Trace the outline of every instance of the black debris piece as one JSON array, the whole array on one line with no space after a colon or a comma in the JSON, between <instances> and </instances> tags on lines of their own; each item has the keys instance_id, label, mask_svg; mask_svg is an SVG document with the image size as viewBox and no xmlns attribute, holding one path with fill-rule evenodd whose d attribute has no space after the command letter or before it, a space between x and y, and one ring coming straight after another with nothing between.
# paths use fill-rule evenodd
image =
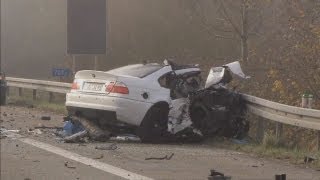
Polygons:
<instances>
[{"instance_id":1,"label":"black debris piece","mask_svg":"<svg viewBox=\"0 0 320 180\"><path fill-rule=\"evenodd\" d=\"M210 169L210 174L208 178L208 180L231 180L231 176L225 176L224 174L213 169L211 171Z\"/></svg>"},{"instance_id":2,"label":"black debris piece","mask_svg":"<svg viewBox=\"0 0 320 180\"><path fill-rule=\"evenodd\" d=\"M313 163L312 162L317 160L317 158L309 156L305 156L304 161L305 164L309 163Z\"/></svg>"},{"instance_id":3,"label":"black debris piece","mask_svg":"<svg viewBox=\"0 0 320 180\"><path fill-rule=\"evenodd\" d=\"M171 160L174 155L174 153L172 153L168 158L168 155L167 155L163 157L153 157L145 158L145 160Z\"/></svg>"},{"instance_id":4,"label":"black debris piece","mask_svg":"<svg viewBox=\"0 0 320 180\"><path fill-rule=\"evenodd\" d=\"M280 175L275 175L275 180L286 180L286 174L282 174Z\"/></svg>"},{"instance_id":5,"label":"black debris piece","mask_svg":"<svg viewBox=\"0 0 320 180\"><path fill-rule=\"evenodd\" d=\"M49 116L43 116L42 115L41 120L51 120L51 117Z\"/></svg>"}]
</instances>

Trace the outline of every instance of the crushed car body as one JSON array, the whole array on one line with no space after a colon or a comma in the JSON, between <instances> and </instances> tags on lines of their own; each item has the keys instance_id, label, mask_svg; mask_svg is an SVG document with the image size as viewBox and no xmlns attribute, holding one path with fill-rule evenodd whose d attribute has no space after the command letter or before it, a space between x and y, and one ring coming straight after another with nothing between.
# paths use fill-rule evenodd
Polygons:
<instances>
[{"instance_id":1,"label":"crushed car body","mask_svg":"<svg viewBox=\"0 0 320 180\"><path fill-rule=\"evenodd\" d=\"M66 95L66 106L70 116L77 117L82 117L88 119L97 125L102 129L114 133L118 133L123 131L137 134L143 142L155 142L171 140L182 138L187 138L191 136L202 137L218 135L229 137L241 138L248 132L249 126L248 121L244 118L245 108L240 94L226 88L226 86L232 79L232 73L242 78L248 78L242 71L239 62L235 62L219 67L212 67L205 84L203 86L201 75L201 70L198 65L178 65L171 61L165 60L163 64L154 63L130 65L111 70L106 72L87 70L77 72L73 83L71 92Z\"/></svg>"}]
</instances>

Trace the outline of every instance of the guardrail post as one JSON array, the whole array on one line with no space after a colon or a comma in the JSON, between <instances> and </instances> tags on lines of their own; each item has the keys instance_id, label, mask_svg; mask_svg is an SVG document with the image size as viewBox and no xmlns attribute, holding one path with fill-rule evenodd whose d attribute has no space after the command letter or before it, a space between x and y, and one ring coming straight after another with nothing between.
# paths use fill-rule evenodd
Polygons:
<instances>
[{"instance_id":1,"label":"guardrail post","mask_svg":"<svg viewBox=\"0 0 320 180\"><path fill-rule=\"evenodd\" d=\"M49 102L51 103L53 101L54 97L53 93L51 92L49 92Z\"/></svg>"},{"instance_id":2,"label":"guardrail post","mask_svg":"<svg viewBox=\"0 0 320 180\"><path fill-rule=\"evenodd\" d=\"M320 131L317 131L317 147L316 147L319 152L320 150Z\"/></svg>"},{"instance_id":3,"label":"guardrail post","mask_svg":"<svg viewBox=\"0 0 320 180\"><path fill-rule=\"evenodd\" d=\"M37 92L34 88L33 91L33 100L36 100Z\"/></svg>"},{"instance_id":4,"label":"guardrail post","mask_svg":"<svg viewBox=\"0 0 320 180\"><path fill-rule=\"evenodd\" d=\"M18 91L19 94L19 97L23 96L22 95L22 88L20 88L18 89L19 93Z\"/></svg>"},{"instance_id":5,"label":"guardrail post","mask_svg":"<svg viewBox=\"0 0 320 180\"><path fill-rule=\"evenodd\" d=\"M260 143L261 142L263 141L264 135L265 133L264 120L263 118L259 118L257 126L257 135L256 133L257 139Z\"/></svg>"},{"instance_id":6,"label":"guardrail post","mask_svg":"<svg viewBox=\"0 0 320 180\"><path fill-rule=\"evenodd\" d=\"M280 140L282 138L283 128L283 124L278 122L276 122L276 136L277 140Z\"/></svg>"},{"instance_id":7,"label":"guardrail post","mask_svg":"<svg viewBox=\"0 0 320 180\"><path fill-rule=\"evenodd\" d=\"M9 96L10 95L9 91L10 93L10 88L11 87L7 86L6 91L6 95Z\"/></svg>"}]
</instances>

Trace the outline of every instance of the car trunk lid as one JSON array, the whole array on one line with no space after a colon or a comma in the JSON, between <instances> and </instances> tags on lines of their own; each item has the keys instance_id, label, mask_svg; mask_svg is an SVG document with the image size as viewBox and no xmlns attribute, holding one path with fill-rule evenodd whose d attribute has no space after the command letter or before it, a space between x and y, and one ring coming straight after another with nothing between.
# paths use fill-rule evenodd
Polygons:
<instances>
[{"instance_id":1,"label":"car trunk lid","mask_svg":"<svg viewBox=\"0 0 320 180\"><path fill-rule=\"evenodd\" d=\"M90 93L94 93L109 94L113 88L114 84L116 84L118 77L114 75L105 72L99 71L88 70L84 70L76 73L74 82L72 88L75 91Z\"/></svg>"}]
</instances>

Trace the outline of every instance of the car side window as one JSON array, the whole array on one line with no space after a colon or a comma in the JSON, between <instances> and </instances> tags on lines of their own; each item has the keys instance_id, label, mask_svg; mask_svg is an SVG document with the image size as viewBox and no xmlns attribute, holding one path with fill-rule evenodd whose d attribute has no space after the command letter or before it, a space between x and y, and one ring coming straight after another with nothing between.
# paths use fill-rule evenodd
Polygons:
<instances>
[{"instance_id":1,"label":"car side window","mask_svg":"<svg viewBox=\"0 0 320 180\"><path fill-rule=\"evenodd\" d=\"M172 83L175 75L173 75L175 74L171 72L169 73L168 73L162 76L158 79L158 81L161 87L168 88L166 89L171 89L172 87Z\"/></svg>"}]
</instances>

